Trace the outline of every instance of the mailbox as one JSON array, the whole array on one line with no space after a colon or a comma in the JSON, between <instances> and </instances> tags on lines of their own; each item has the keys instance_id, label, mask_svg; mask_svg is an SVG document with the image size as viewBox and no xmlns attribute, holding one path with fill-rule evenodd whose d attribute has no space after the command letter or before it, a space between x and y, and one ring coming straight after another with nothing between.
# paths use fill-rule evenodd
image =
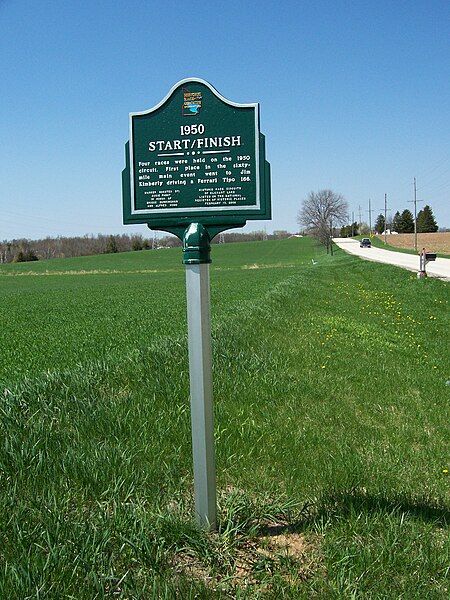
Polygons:
<instances>
[{"instance_id":1,"label":"mailbox","mask_svg":"<svg viewBox=\"0 0 450 600\"><path fill-rule=\"evenodd\" d=\"M427 253L425 249L426 248L423 248L419 256L419 271L417 275L418 279L422 278L427 277L426 268L426 264L431 261L435 261L436 259L436 253Z\"/></svg>"}]
</instances>

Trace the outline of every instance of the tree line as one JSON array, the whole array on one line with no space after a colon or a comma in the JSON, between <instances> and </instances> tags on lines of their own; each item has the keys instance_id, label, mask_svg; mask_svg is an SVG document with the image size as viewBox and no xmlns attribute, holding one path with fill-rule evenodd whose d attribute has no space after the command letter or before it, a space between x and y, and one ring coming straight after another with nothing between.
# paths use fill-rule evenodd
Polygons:
<instances>
[{"instance_id":1,"label":"tree line","mask_svg":"<svg viewBox=\"0 0 450 600\"><path fill-rule=\"evenodd\" d=\"M375 233L382 234L386 229L399 233L414 233L414 217L411 211L405 209L401 214L398 210L395 214L391 222L385 223L385 218L383 214L378 215L375 225ZM425 205L423 209L421 209L417 215L417 233L432 233L438 231L438 226L432 210L429 205Z\"/></svg>"},{"instance_id":2,"label":"tree line","mask_svg":"<svg viewBox=\"0 0 450 600\"><path fill-rule=\"evenodd\" d=\"M48 237L36 240L31 240L26 238L7 240L0 243L0 263L33 261L43 259L73 257L97 254L146 249L151 248L152 240L145 239L142 235L104 235L100 234L95 236L91 235L67 237Z\"/></svg>"},{"instance_id":3,"label":"tree line","mask_svg":"<svg viewBox=\"0 0 450 600\"><path fill-rule=\"evenodd\" d=\"M332 241L337 229L341 237L351 237L361 234L371 234L369 227L366 223L355 223L348 224L348 204L343 196L329 189L325 189L317 192L310 192L302 202L298 217L298 222L305 232L313 236L327 248L332 250ZM414 218L410 210L406 209L401 213L397 210L391 222L385 223L385 218L383 214L378 215L375 225L375 232L382 234L386 229L399 233L414 233ZM438 231L438 226L430 206L426 205L417 215L417 232L422 233L434 232Z\"/></svg>"},{"instance_id":4,"label":"tree line","mask_svg":"<svg viewBox=\"0 0 450 600\"><path fill-rule=\"evenodd\" d=\"M0 263L24 262L55 258L66 258L108 253L148 250L181 246L180 240L172 235L149 239L139 234L129 235L125 234L119 235L106 235L100 234L95 236L91 235L67 237L47 237L43 239L33 240L24 238L20 239L6 240L0 243ZM288 231L280 230L268 235L265 231L245 232L231 232L216 237L212 243L227 242L240 242L270 239L283 239L291 235Z\"/></svg>"}]
</instances>

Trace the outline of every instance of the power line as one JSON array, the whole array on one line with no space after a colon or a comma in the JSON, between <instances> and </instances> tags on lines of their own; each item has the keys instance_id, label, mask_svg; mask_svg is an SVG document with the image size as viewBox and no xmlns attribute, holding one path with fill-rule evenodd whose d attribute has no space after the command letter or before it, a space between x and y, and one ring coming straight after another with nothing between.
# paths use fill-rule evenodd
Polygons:
<instances>
[{"instance_id":1,"label":"power line","mask_svg":"<svg viewBox=\"0 0 450 600\"><path fill-rule=\"evenodd\" d=\"M428 200L432 201L440 199L444 197L448 197L449 195L448 191L443 191L439 193L437 193L437 194L433 192L430 194L426 194L427 196L427 202Z\"/></svg>"},{"instance_id":2,"label":"power line","mask_svg":"<svg viewBox=\"0 0 450 600\"><path fill-rule=\"evenodd\" d=\"M26 214L18 212L11 211L7 209L1 209L2 214L22 220L35 222L37 220L46 223L54 223L60 225L63 220L63 218L59 219L54 219L44 216L40 214L35 215L33 214ZM85 227L85 224L78 223L70 220L70 224L81 227ZM64 217L66 223L68 219Z\"/></svg>"},{"instance_id":3,"label":"power line","mask_svg":"<svg viewBox=\"0 0 450 600\"><path fill-rule=\"evenodd\" d=\"M431 191L438 191L446 187L450 187L450 182L447 181L439 184L436 186L431 185ZM421 186L423 187L419 188L419 191L423 191L426 193L430 188L427 186Z\"/></svg>"},{"instance_id":4,"label":"power line","mask_svg":"<svg viewBox=\"0 0 450 600\"><path fill-rule=\"evenodd\" d=\"M24 212L13 210L13 211L8 208L1 207L1 213L8 213L13 216L16 216L22 218L32 218L33 220L37 219L47 221L51 221L59 223L63 220L71 219L70 215L68 216L65 212L60 218L56 219L47 216L40 213L36 214L30 214L30 212ZM104 220L104 215L94 214L89 211L89 218L92 218L100 220ZM71 220L71 224L75 222ZM80 224L81 223L74 223L80 225Z\"/></svg>"},{"instance_id":5,"label":"power line","mask_svg":"<svg viewBox=\"0 0 450 600\"><path fill-rule=\"evenodd\" d=\"M438 175L430 180L428 182L426 179L424 186L424 187L428 187L433 185L436 181L439 182L439 181L442 177L448 175L446 174L450 172L450 167L448 168L447 168Z\"/></svg>"},{"instance_id":6,"label":"power line","mask_svg":"<svg viewBox=\"0 0 450 600\"><path fill-rule=\"evenodd\" d=\"M438 160L438 161L435 165L428 169L423 170L425 171L420 171L420 169L419 168L419 173L421 180L425 179L426 180L427 178L444 164L449 162L449 158L447 157L443 157L443 158Z\"/></svg>"},{"instance_id":7,"label":"power line","mask_svg":"<svg viewBox=\"0 0 450 600\"><path fill-rule=\"evenodd\" d=\"M449 157L443 157L435 164L429 168L422 171L419 168L418 173L421 182L425 180L425 184L428 185L435 180L435 172L442 167L447 165L450 161ZM399 185L409 185L413 186L409 179L408 181L402 181ZM441 174L436 177L439 178L446 174L450 167L444 170ZM431 176L432 181L428 181ZM418 188L417 192L418 191L423 188Z\"/></svg>"},{"instance_id":8,"label":"power line","mask_svg":"<svg viewBox=\"0 0 450 600\"><path fill-rule=\"evenodd\" d=\"M44 224L23 224L16 221L9 220L2 217L0 221L0 225L5 225L9 228L13 228L17 229L19 227L28 229L39 232L44 232L48 234L48 230L57 228L54 226L47 226L46 228ZM64 226L60 226L59 229L64 230L71 230L68 225Z\"/></svg>"}]
</instances>

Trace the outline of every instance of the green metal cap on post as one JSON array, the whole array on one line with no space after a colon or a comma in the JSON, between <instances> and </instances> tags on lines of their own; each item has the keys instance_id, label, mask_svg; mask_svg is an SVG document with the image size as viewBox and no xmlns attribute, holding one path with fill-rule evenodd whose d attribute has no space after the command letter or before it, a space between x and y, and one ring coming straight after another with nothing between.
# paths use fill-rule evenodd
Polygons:
<instances>
[{"instance_id":1,"label":"green metal cap on post","mask_svg":"<svg viewBox=\"0 0 450 600\"><path fill-rule=\"evenodd\" d=\"M183 264L200 264L211 263L210 252L210 236L208 230L200 223L191 223L184 233L182 243L183 241Z\"/></svg>"}]
</instances>

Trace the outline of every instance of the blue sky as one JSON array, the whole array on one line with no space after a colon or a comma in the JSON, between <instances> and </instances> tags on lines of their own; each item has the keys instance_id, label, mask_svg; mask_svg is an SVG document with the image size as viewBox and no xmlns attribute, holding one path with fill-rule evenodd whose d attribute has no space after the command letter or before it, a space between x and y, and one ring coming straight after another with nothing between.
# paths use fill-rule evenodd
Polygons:
<instances>
[{"instance_id":1,"label":"blue sky","mask_svg":"<svg viewBox=\"0 0 450 600\"><path fill-rule=\"evenodd\" d=\"M267 158L271 162L273 218L266 228L295 230L299 204L309 191L328 187L344 195L357 218L359 205L366 221L369 197L377 215L384 205L384 192L393 211L412 207L414 175L418 181L418 197L431 205L440 225L450 227L450 5L447 0L374 2L282 1L173 2L166 1L38 1L0 0L0 185L0 239L98 233L148 232L147 227L121 225L121 174L124 164L124 145L128 136L128 113L152 107L163 98L175 82L189 76L207 79L226 97L237 102L261 102L261 129L266 134ZM262 228L264 223L251 221L249 229Z\"/></svg>"}]
</instances>

